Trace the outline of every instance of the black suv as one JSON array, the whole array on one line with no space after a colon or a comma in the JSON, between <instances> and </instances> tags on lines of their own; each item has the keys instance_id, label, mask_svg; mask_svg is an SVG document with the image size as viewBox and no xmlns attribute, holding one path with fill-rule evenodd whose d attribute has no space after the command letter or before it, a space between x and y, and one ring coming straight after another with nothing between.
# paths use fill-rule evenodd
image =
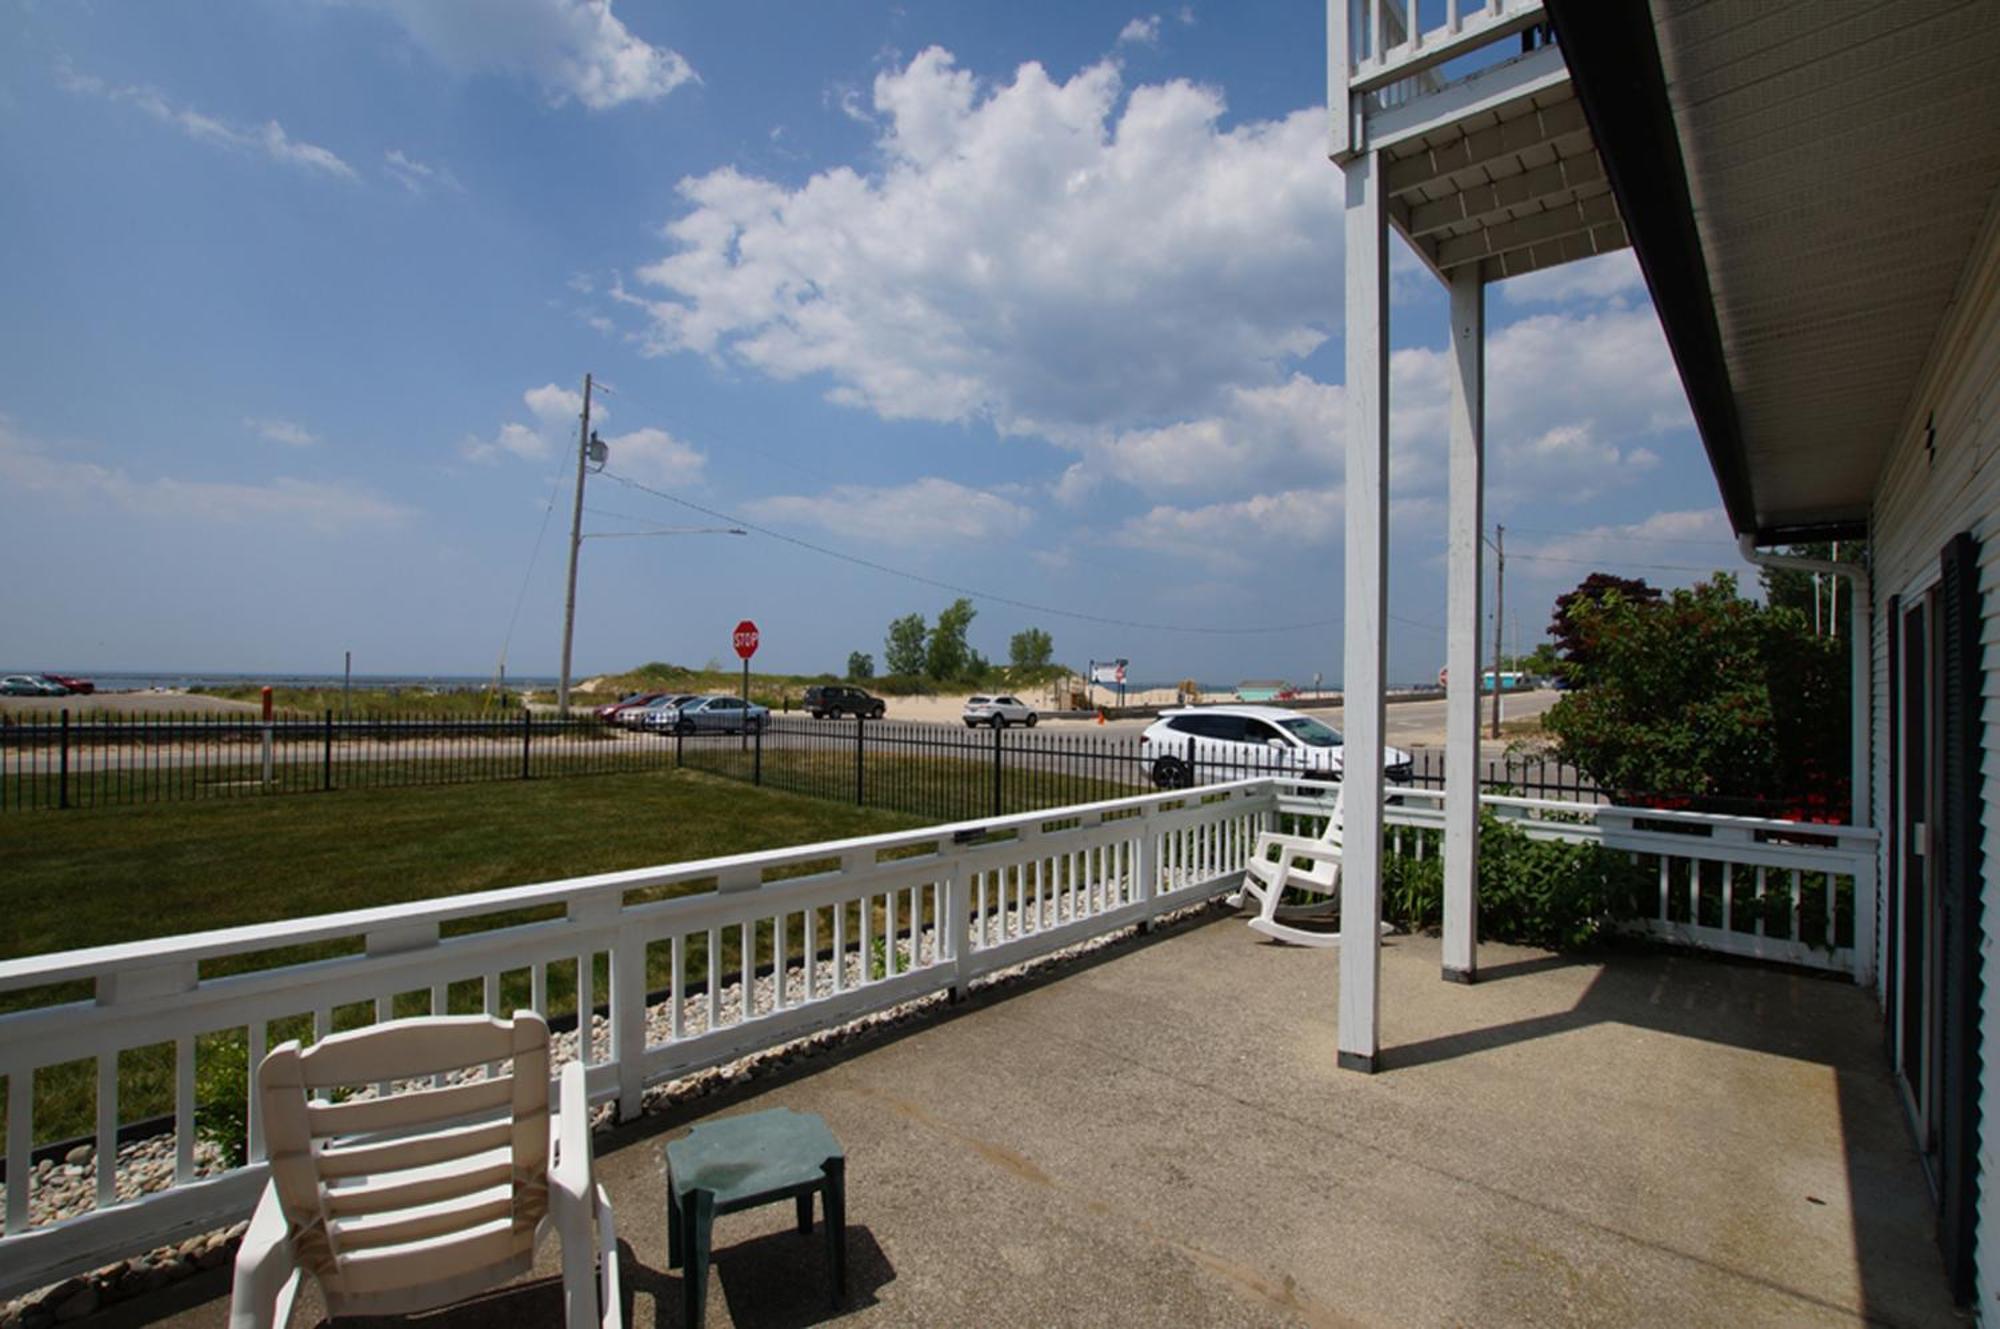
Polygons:
<instances>
[{"instance_id":1,"label":"black suv","mask_svg":"<svg viewBox=\"0 0 2000 1329\"><path fill-rule=\"evenodd\" d=\"M873 719L883 718L887 705L880 699L859 688L841 685L808 686L802 701L802 708L816 718L825 718L847 714Z\"/></svg>"}]
</instances>

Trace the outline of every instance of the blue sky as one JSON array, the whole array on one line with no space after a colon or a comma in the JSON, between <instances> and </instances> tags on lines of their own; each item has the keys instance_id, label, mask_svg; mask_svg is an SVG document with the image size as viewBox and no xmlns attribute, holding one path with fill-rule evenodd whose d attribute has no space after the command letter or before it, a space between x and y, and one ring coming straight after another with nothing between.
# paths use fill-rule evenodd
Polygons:
<instances>
[{"instance_id":1,"label":"blue sky","mask_svg":"<svg viewBox=\"0 0 2000 1329\"><path fill-rule=\"evenodd\" d=\"M729 657L728 629L747 615L764 629L760 667L838 670L853 648L877 654L890 617L941 609L952 593L818 551L984 591L971 639L996 659L1019 627L1046 626L1063 661L1126 656L1140 679L1339 676L1342 557L1339 175L1323 156L1323 20L1313 6L743 4L220 0L203 4L0 2L0 538L0 664L47 669L338 670L343 649L367 672L553 671L559 650L567 492L582 374L609 384L596 424L612 455L585 491L592 533L716 523L663 494L755 524L760 533L589 540L584 547L576 651L580 671ZM1622 254L1489 288L1489 519L1508 524L1508 633L1532 645L1557 594L1597 566L1675 585L1738 562L1637 266ZM1425 679L1442 663L1445 361L1442 291L1406 254L1394 265L1391 677Z\"/></svg>"}]
</instances>

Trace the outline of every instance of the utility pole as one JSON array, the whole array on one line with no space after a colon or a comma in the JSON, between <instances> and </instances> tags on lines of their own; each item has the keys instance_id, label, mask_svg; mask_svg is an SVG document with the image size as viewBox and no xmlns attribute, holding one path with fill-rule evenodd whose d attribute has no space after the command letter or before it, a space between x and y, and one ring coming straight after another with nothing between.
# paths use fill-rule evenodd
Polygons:
<instances>
[{"instance_id":1,"label":"utility pole","mask_svg":"<svg viewBox=\"0 0 2000 1329\"><path fill-rule=\"evenodd\" d=\"M579 554L582 536L581 529L583 495L590 438L590 413L593 382L591 374L587 373L584 380L569 553L560 676L557 701L559 718L568 719L576 586Z\"/></svg>"},{"instance_id":2,"label":"utility pole","mask_svg":"<svg viewBox=\"0 0 2000 1329\"><path fill-rule=\"evenodd\" d=\"M1501 720L1503 626L1504 622L1504 525L1496 525L1496 537L1494 545L1496 556L1496 595L1493 675L1494 681L1491 726L1491 737L1497 740L1502 736Z\"/></svg>"}]
</instances>

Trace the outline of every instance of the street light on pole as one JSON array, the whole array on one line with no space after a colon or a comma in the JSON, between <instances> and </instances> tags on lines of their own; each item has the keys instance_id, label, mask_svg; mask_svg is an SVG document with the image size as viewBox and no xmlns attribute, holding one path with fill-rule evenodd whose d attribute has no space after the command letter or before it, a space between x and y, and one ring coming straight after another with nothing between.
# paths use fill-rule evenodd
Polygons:
<instances>
[{"instance_id":1,"label":"street light on pole","mask_svg":"<svg viewBox=\"0 0 2000 1329\"><path fill-rule=\"evenodd\" d=\"M658 535L715 534L746 535L746 530L731 527L658 528L644 531L584 533L581 528L585 479L589 473L602 471L608 459L608 447L590 427L590 419L594 378L588 372L584 379L567 577L560 673L557 701L559 719L568 719L576 590L580 549L584 539Z\"/></svg>"}]
</instances>

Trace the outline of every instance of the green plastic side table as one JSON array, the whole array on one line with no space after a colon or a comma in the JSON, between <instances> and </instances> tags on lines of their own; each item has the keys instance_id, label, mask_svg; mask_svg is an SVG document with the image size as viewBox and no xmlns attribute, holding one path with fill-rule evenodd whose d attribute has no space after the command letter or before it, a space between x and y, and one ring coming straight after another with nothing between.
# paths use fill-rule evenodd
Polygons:
<instances>
[{"instance_id":1,"label":"green plastic side table","mask_svg":"<svg viewBox=\"0 0 2000 1329\"><path fill-rule=\"evenodd\" d=\"M834 1307L844 1304L847 1292L843 1150L820 1116L779 1108L697 1125L687 1136L667 1143L669 1268L683 1268L685 1323L692 1329L702 1325L714 1217L792 1198L796 1199L798 1232L811 1233L813 1193L820 1192L834 1287Z\"/></svg>"}]
</instances>

